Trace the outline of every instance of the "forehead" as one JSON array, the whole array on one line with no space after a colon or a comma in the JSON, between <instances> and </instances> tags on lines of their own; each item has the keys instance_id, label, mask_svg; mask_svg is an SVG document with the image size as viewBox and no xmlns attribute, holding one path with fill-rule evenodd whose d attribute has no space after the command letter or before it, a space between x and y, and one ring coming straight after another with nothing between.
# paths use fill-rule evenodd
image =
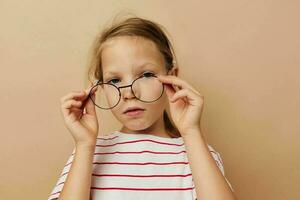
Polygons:
<instances>
[{"instance_id":1,"label":"forehead","mask_svg":"<svg viewBox=\"0 0 300 200\"><path fill-rule=\"evenodd\" d=\"M109 40L104 43L102 54L101 53L102 59L102 65L104 73L111 71L132 71L141 66L145 66L145 64L148 63L146 66L155 66L163 71L164 64L164 60L162 55L155 44L155 43L150 40L141 37L131 36L123 36L115 38Z\"/></svg>"}]
</instances>

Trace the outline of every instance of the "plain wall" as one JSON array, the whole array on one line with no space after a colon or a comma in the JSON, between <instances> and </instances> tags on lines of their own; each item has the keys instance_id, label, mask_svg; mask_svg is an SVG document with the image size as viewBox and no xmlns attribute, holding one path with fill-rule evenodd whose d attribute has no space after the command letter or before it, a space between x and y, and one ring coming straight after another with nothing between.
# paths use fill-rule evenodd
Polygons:
<instances>
[{"instance_id":1,"label":"plain wall","mask_svg":"<svg viewBox=\"0 0 300 200\"><path fill-rule=\"evenodd\" d=\"M120 11L130 12L162 24L168 31L172 37L179 64L179 77L186 80L205 96L202 122L205 136L210 144L220 153L223 160L226 175L240 200L294 200L299 199L300 163L299 157L300 143L299 126L300 96L299 92L300 56L299 1L262 0L169 1L115 1L46 1L28 0L24 1L0 0L0 62L1 70L0 77L1 133L0 148L1 152L0 199L47 199L55 184L74 146L73 138L64 125L60 110L60 98L72 90L84 90L87 86L87 61L92 41L104 24ZM98 110L101 134L106 134L113 130L118 129L120 125L110 112Z\"/></svg>"}]
</instances>

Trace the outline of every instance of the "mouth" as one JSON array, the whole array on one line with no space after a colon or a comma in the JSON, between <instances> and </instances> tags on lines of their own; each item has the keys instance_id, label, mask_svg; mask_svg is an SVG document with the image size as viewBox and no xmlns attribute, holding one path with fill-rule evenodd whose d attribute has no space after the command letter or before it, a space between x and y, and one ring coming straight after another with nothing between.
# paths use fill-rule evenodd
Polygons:
<instances>
[{"instance_id":1,"label":"mouth","mask_svg":"<svg viewBox=\"0 0 300 200\"><path fill-rule=\"evenodd\" d=\"M128 108L125 112L122 113L128 116L132 116L133 117L141 115L143 112L144 114L145 109L144 109L137 107L130 107L132 108Z\"/></svg>"},{"instance_id":2,"label":"mouth","mask_svg":"<svg viewBox=\"0 0 300 200\"><path fill-rule=\"evenodd\" d=\"M128 111L124 113L124 114L128 116L135 117L139 116L145 111L143 110L130 110L132 111Z\"/></svg>"}]
</instances>

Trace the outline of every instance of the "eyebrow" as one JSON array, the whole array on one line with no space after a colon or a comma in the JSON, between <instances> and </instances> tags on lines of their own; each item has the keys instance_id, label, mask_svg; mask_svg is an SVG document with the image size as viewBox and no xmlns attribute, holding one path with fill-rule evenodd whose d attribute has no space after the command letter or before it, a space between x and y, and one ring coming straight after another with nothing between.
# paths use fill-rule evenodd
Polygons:
<instances>
[{"instance_id":1,"label":"eyebrow","mask_svg":"<svg viewBox=\"0 0 300 200\"><path fill-rule=\"evenodd\" d=\"M151 66L155 68L153 69L158 69L157 64L151 63L147 62L149 63L145 63L136 68L136 70L140 70L145 68L147 66ZM119 74L119 72L117 71L107 71L103 73L103 77L104 75L108 75L113 74L111 75L115 74Z\"/></svg>"}]
</instances>

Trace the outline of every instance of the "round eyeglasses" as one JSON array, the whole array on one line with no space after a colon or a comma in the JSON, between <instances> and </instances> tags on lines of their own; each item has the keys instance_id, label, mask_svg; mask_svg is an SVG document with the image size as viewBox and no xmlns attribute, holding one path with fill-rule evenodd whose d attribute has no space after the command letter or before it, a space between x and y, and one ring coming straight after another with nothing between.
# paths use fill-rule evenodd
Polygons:
<instances>
[{"instance_id":1,"label":"round eyeglasses","mask_svg":"<svg viewBox=\"0 0 300 200\"><path fill-rule=\"evenodd\" d=\"M163 83L159 80L155 74L151 72L146 72L134 80L131 84L124 86L118 86L118 83L110 83L114 80L119 80L117 79L113 79L107 82L102 82L98 81L96 85L91 88L88 96L97 107L101 109L111 109L118 105L120 101L121 97L121 93L120 89L130 87L133 94L138 100L146 103L150 103L158 100L162 96L164 91L164 87ZM91 91L96 87L98 88L95 93L95 97L91 95Z\"/></svg>"}]
</instances>

